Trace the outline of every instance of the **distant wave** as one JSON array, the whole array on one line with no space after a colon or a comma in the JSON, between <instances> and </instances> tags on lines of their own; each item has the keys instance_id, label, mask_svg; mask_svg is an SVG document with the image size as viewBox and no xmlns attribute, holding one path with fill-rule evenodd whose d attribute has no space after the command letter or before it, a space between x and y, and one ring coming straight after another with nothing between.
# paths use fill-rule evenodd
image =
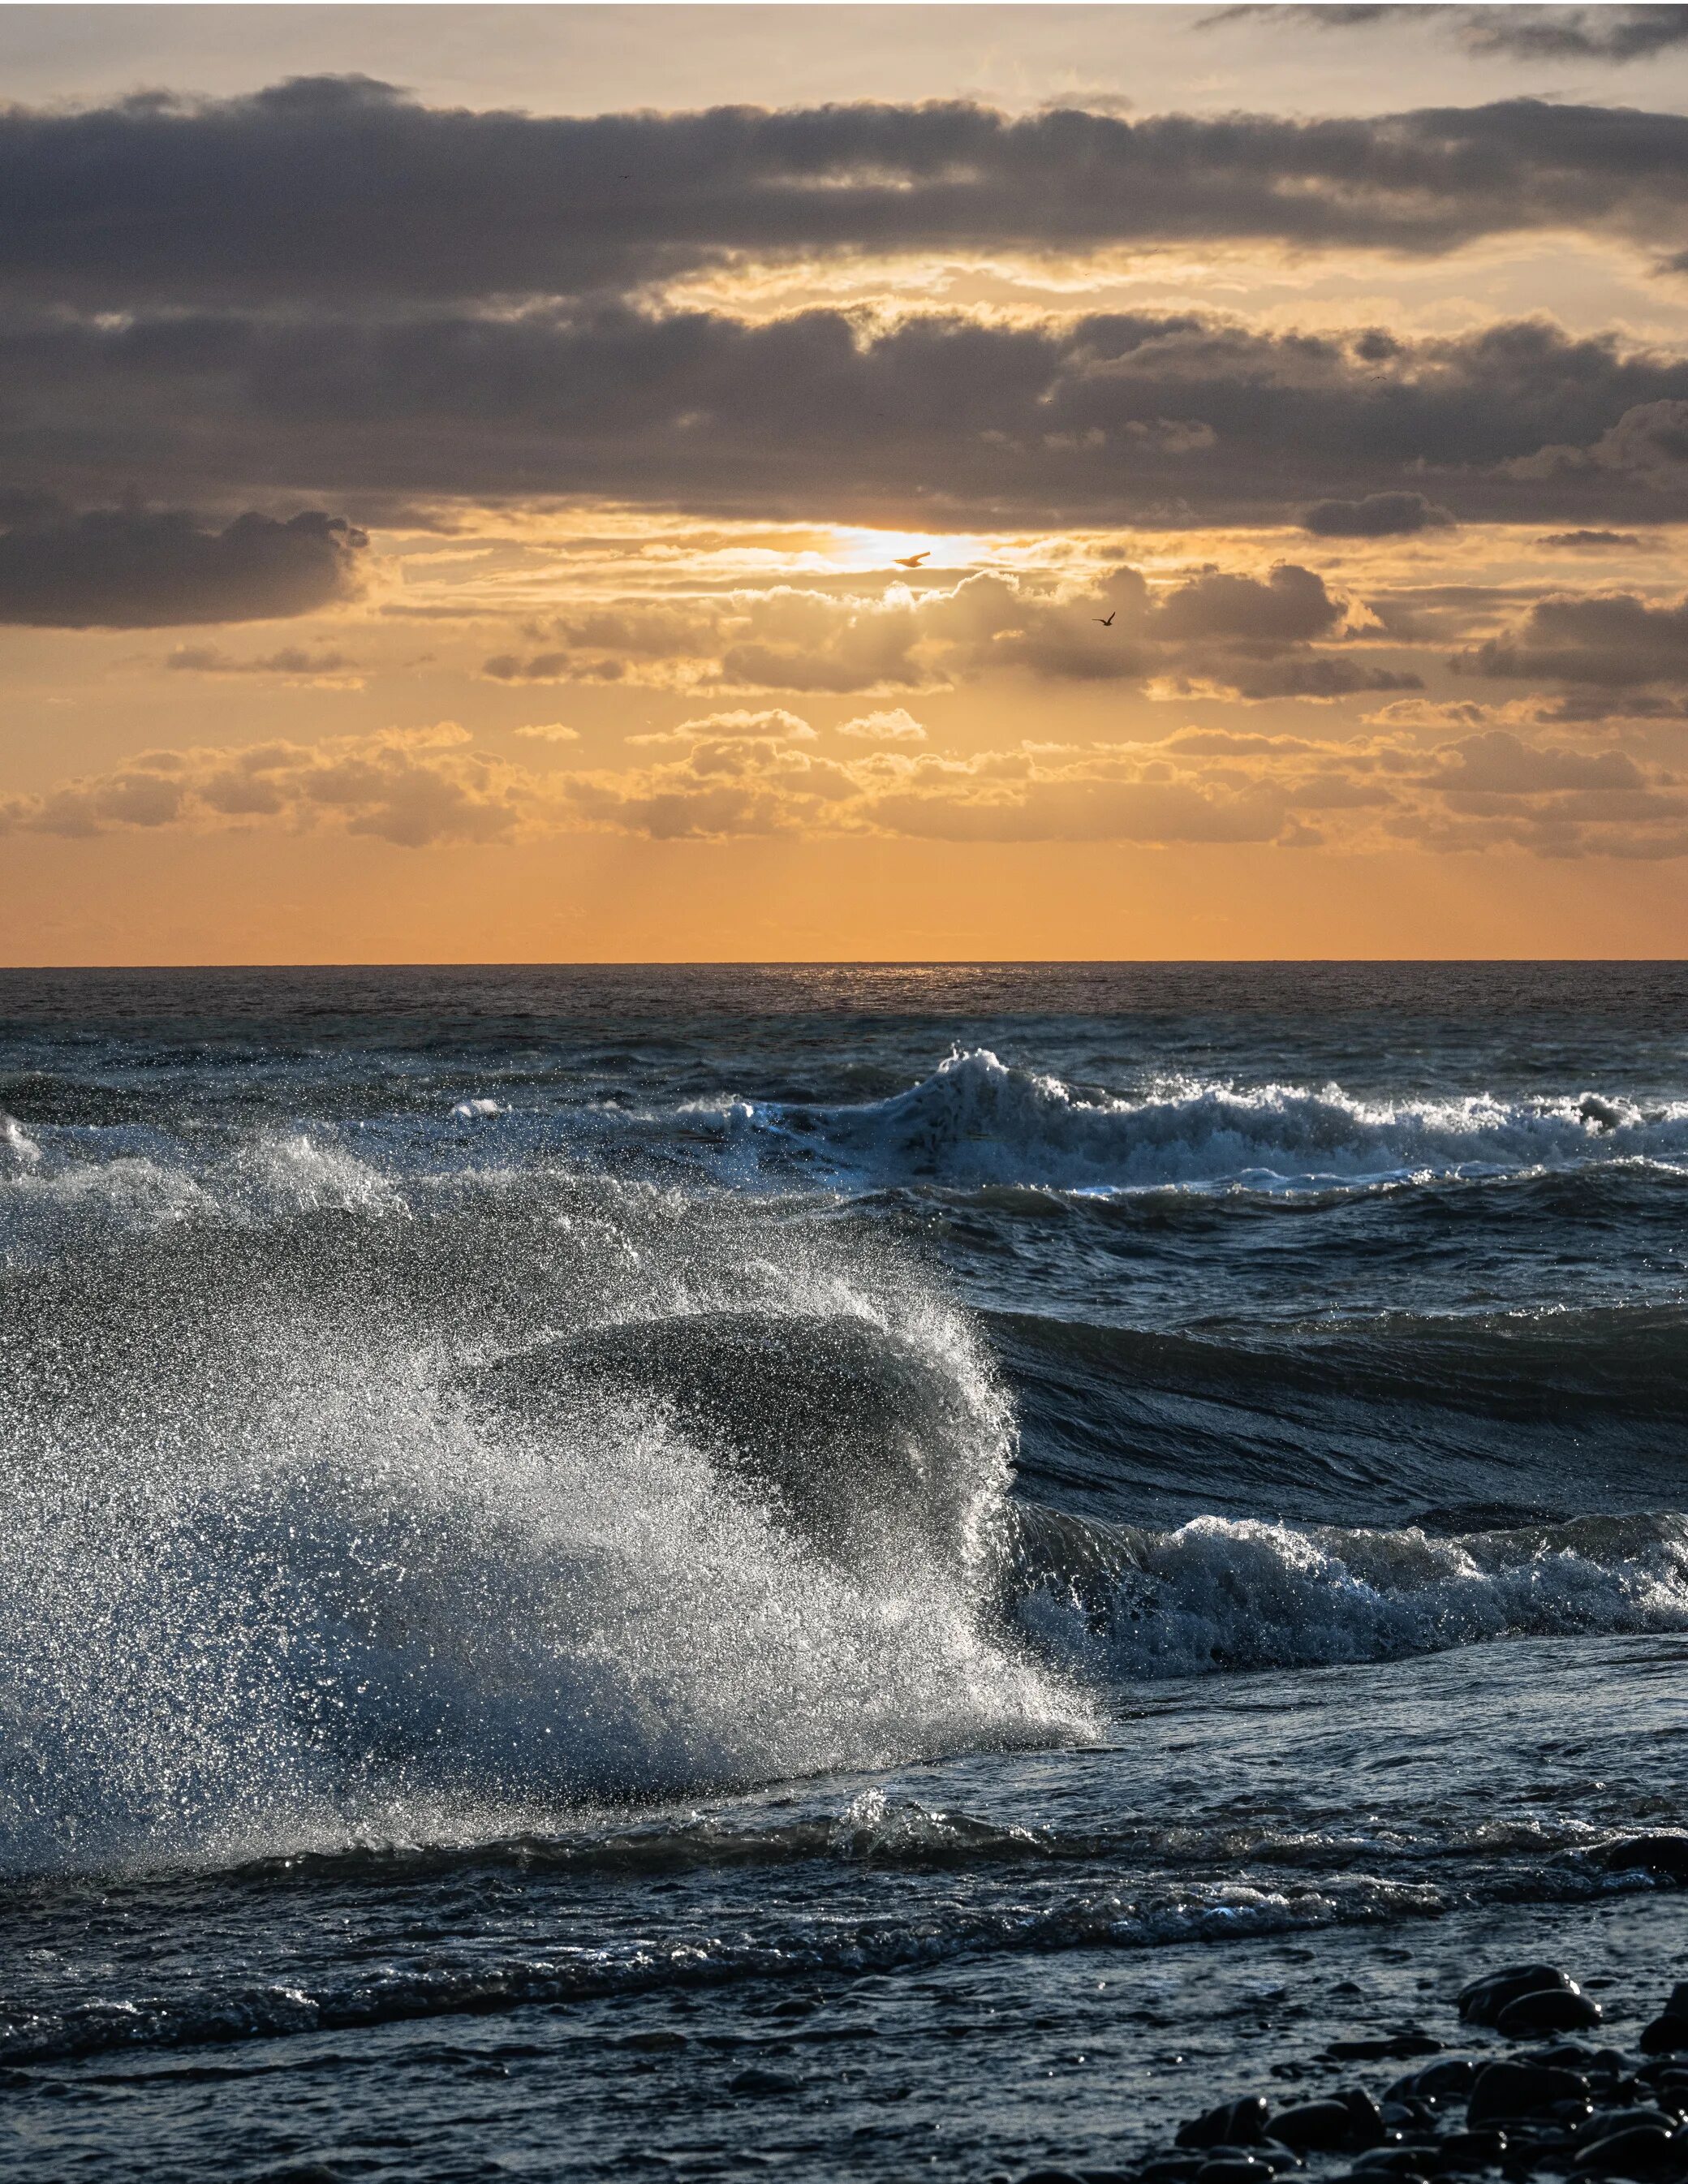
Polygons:
<instances>
[{"instance_id":1,"label":"distant wave","mask_svg":"<svg viewBox=\"0 0 1688 2184\"><path fill-rule=\"evenodd\" d=\"M986 1049L956 1053L911 1089L861 1106L744 1108L739 1127L787 1135L861 1174L888 1179L1112 1190L1234 1184L1291 1188L1624 1161L1688 1164L1688 1101L1646 1105L1598 1093L1519 1100L1478 1093L1436 1100L1359 1100L1333 1084L1317 1090L1279 1084L1244 1089L1229 1083L1185 1083L1137 1100L1073 1089L1057 1078L1008 1066Z\"/></svg>"},{"instance_id":2,"label":"distant wave","mask_svg":"<svg viewBox=\"0 0 1688 2184\"><path fill-rule=\"evenodd\" d=\"M1394 1529L1300 1526L1205 1516L1170 1531L1093 1526L1090 1552L1070 1575L1054 1565L1019 1609L1028 1627L1060 1657L1112 1678L1147 1679L1231 1670L1378 1661L1503 1638L1688 1631L1688 1515L1669 1514L1585 1518L1451 1535L1413 1526Z\"/></svg>"}]
</instances>

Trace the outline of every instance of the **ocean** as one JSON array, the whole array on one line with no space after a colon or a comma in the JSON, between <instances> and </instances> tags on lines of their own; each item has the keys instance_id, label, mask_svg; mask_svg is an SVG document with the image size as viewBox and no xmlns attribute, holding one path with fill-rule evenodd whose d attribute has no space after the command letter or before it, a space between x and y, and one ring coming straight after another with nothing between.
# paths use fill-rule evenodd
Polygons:
<instances>
[{"instance_id":1,"label":"ocean","mask_svg":"<svg viewBox=\"0 0 1688 2184\"><path fill-rule=\"evenodd\" d=\"M1223 2098L1389 2083L1413 2056L1471 2052L1451 1997L1476 1972L1544 1956L1581 1980L1621 2046L1688 1966L1688 967L1674 964L1374 964L0 972L0 2146L26 2184L781 2174L800 2177L1135 2173L1187 2117Z\"/></svg>"}]
</instances>

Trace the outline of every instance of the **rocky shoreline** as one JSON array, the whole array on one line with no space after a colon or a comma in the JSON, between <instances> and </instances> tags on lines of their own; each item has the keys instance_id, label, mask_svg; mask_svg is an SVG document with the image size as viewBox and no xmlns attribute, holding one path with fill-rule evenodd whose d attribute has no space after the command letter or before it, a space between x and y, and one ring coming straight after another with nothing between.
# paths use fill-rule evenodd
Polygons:
<instances>
[{"instance_id":1,"label":"rocky shoreline","mask_svg":"<svg viewBox=\"0 0 1688 2184\"><path fill-rule=\"evenodd\" d=\"M1605 2017L1602 2003L1557 1964L1524 1964L1481 1974L1458 1992L1457 2014L1474 2042L1488 2032L1507 2046L1459 2053L1429 2033L1332 2042L1318 2061L1327 2064L1419 2060L1419 2067L1379 2086L1345 2084L1315 2099L1283 2103L1257 2092L1217 2105L1185 2120L1170 2146L1155 2145L1127 2168L1038 2168L1022 2173L1017 2184L1268 2184L1295 2171L1312 2169L1323 2184L1434 2184L1439 2180L1497 2175L1514 2184L1538 2176L1664 2184L1688 2177L1688 1981L1676 1984L1631 2051L1591 2042ZM1287 2080L1306 2075L1306 2064L1276 2064L1271 2075ZM986 2184L1016 2184L1007 2172L995 2171Z\"/></svg>"}]
</instances>

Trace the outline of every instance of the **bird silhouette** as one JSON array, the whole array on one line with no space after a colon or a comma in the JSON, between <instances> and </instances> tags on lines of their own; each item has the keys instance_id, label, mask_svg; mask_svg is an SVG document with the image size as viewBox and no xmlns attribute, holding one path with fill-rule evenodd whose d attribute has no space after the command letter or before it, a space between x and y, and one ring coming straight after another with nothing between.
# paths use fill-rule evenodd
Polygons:
<instances>
[{"instance_id":1,"label":"bird silhouette","mask_svg":"<svg viewBox=\"0 0 1688 2184\"><path fill-rule=\"evenodd\" d=\"M894 565L908 569L916 569L928 558L930 549L927 549L907 557L896 557Z\"/></svg>"},{"instance_id":2,"label":"bird silhouette","mask_svg":"<svg viewBox=\"0 0 1688 2184\"><path fill-rule=\"evenodd\" d=\"M1111 627L1113 624L1117 610L1111 610L1108 617L1094 617L1103 627Z\"/></svg>"}]
</instances>

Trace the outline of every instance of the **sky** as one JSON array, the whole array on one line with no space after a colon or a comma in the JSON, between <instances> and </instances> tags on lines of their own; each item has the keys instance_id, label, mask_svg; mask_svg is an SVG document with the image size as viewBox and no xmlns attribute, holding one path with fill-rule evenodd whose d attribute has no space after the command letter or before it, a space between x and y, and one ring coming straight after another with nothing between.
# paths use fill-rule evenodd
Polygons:
<instances>
[{"instance_id":1,"label":"sky","mask_svg":"<svg viewBox=\"0 0 1688 2184\"><path fill-rule=\"evenodd\" d=\"M0 964L1677 956L1688 952L1688 7L1102 6L9 7L0 10Z\"/></svg>"}]
</instances>

